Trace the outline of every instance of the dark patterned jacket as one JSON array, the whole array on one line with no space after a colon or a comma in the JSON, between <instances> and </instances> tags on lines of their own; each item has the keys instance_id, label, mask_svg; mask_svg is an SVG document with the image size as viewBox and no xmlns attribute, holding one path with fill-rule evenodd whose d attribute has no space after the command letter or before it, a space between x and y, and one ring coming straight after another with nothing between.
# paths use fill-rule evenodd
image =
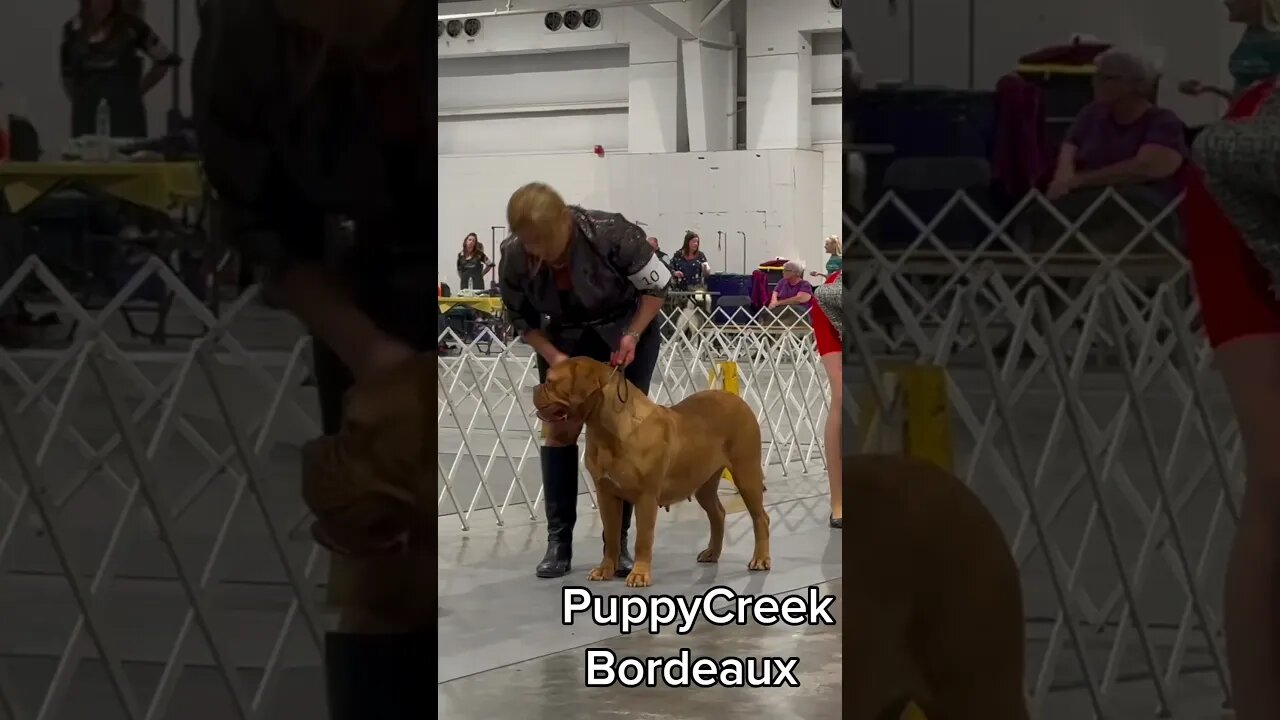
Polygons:
<instances>
[{"instance_id":1,"label":"dark patterned jacket","mask_svg":"<svg viewBox=\"0 0 1280 720\"><path fill-rule=\"evenodd\" d=\"M201 32L192 63L193 113L207 177L217 193L231 239L270 260L278 271L293 263L320 262L325 256L326 216L353 220L358 241L396 247L419 246L434 271L437 249L428 242L420 205L432 190L427 179L428 158L427 73L425 4L408 3L405 21L421 26L423 52L405 70L387 78L372 78L333 52L318 72L303 68L315 40L285 25L269 0L208 0L200 6ZM309 86L299 79L315 75ZM394 94L395 104L381 101Z\"/></svg>"},{"instance_id":2,"label":"dark patterned jacket","mask_svg":"<svg viewBox=\"0 0 1280 720\"><path fill-rule=\"evenodd\" d=\"M570 208L575 218L575 240L572 244L570 306L566 308L561 292L557 288L550 268L536 265L515 237L509 237L502 243L499 264L500 291L509 320L518 332L545 328L554 338L585 328L593 329L612 346L616 346L636 312L641 295L664 298L672 275L649 245L645 231L619 214L588 210L575 206Z\"/></svg>"}]
</instances>

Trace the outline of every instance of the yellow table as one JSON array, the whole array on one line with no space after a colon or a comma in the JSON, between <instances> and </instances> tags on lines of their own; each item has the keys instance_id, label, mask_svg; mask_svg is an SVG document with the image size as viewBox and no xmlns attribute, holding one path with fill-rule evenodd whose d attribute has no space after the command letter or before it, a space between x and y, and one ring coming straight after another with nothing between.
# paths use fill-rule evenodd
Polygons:
<instances>
[{"instance_id":1,"label":"yellow table","mask_svg":"<svg viewBox=\"0 0 1280 720\"><path fill-rule=\"evenodd\" d=\"M134 205L164 213L175 206L196 204L202 199L204 191L199 164L194 162L0 162L0 188L11 212L18 213L52 191L75 186L86 187Z\"/></svg>"},{"instance_id":2,"label":"yellow table","mask_svg":"<svg viewBox=\"0 0 1280 720\"><path fill-rule=\"evenodd\" d=\"M478 311L494 315L501 314L503 307L500 297L486 296L478 296L476 297L439 297L438 301L441 312L447 312L450 308L461 306L470 307Z\"/></svg>"}]
</instances>

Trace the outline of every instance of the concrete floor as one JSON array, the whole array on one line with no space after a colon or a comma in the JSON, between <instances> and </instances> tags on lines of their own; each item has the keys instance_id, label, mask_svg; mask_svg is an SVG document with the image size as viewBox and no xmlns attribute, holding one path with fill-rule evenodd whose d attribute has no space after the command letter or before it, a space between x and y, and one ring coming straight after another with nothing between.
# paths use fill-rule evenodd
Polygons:
<instances>
[{"instance_id":1,"label":"concrete floor","mask_svg":"<svg viewBox=\"0 0 1280 720\"><path fill-rule=\"evenodd\" d=\"M616 625L600 627L581 620L569 626L561 624L562 590L583 585L597 595L696 595L719 585L743 594L787 596L817 586L823 594L840 595L841 532L827 528L826 477L794 477L785 482L771 477L767 499L772 520L772 571L752 574L745 567L752 548L751 520L743 510L729 515L725 549L718 565L698 565L694 558L707 540L706 518L696 504L686 503L660 514L655 543L654 587L629 591L621 582L587 583L584 576L599 558L601 526L585 494L581 496L574 570L563 580L537 580L531 574L545 547L545 525L520 523L503 528L477 527L466 533L448 531L448 520L441 519L439 716L443 718L643 718L647 720L718 718L731 711L744 717L815 720L840 717L840 626L698 626L684 637L669 629L654 636L645 631L623 636ZM797 657L798 688L760 690L663 688L657 692L584 687L585 649L609 648L626 657L666 657L688 647L696 657Z\"/></svg>"}]
</instances>

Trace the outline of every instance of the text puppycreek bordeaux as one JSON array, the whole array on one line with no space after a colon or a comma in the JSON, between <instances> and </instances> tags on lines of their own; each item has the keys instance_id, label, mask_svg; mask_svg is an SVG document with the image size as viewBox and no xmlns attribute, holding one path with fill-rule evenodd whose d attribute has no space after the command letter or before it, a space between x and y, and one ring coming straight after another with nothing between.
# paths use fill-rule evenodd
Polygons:
<instances>
[{"instance_id":1,"label":"text puppycreek bordeaux","mask_svg":"<svg viewBox=\"0 0 1280 720\"><path fill-rule=\"evenodd\" d=\"M617 628L624 635L646 630L653 635L668 629L684 637L701 621L717 626L757 624L768 628L780 623L789 626L837 624L832 611L836 596L822 594L817 587L807 587L804 593L779 597L742 595L727 587L714 587L696 596L646 595L596 596L584 587L563 588L561 622L566 625L584 622ZM693 649L684 646L673 657L627 657L607 648L586 649L585 685L593 687L620 686L633 687L655 687L661 684L672 687L797 687L800 683L796 673L799 659L792 657L715 658L695 655Z\"/></svg>"}]
</instances>

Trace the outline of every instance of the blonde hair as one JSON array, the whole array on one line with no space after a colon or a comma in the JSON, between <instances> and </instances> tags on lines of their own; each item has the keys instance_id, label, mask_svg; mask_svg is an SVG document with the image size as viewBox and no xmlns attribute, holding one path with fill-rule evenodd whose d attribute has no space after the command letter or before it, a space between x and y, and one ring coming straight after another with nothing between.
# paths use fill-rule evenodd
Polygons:
<instances>
[{"instance_id":1,"label":"blonde hair","mask_svg":"<svg viewBox=\"0 0 1280 720\"><path fill-rule=\"evenodd\" d=\"M517 236L521 236L526 243L532 241L535 246L544 246L548 243L557 241L564 225L567 207L563 199L555 190L545 183L535 182L524 185L513 193L507 205L507 220L509 229Z\"/></svg>"}]
</instances>

